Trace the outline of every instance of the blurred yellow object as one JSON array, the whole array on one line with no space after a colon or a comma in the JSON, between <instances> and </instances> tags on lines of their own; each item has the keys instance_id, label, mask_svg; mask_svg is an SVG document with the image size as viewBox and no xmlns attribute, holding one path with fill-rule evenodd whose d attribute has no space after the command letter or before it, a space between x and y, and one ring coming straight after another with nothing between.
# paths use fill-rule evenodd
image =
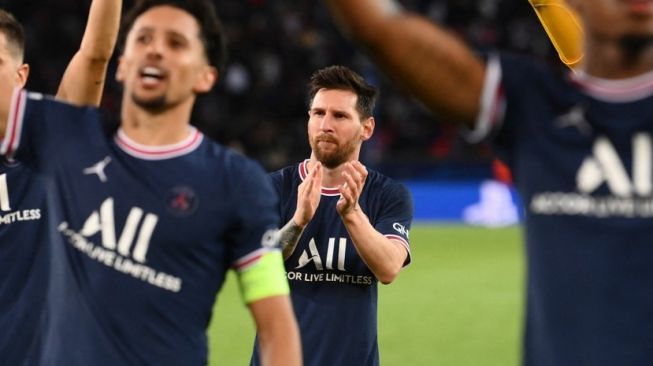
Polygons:
<instances>
[{"instance_id":1,"label":"blurred yellow object","mask_svg":"<svg viewBox=\"0 0 653 366\"><path fill-rule=\"evenodd\" d=\"M576 14L563 0L529 0L545 30L551 40L563 63L572 68L579 64L583 56L582 47L582 41L583 31Z\"/></svg>"}]
</instances>

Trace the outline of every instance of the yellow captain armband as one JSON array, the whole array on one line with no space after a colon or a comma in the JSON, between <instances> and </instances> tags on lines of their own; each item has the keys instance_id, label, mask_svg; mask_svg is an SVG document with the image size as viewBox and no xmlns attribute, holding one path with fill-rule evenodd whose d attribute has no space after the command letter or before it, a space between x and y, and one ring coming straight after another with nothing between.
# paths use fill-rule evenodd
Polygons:
<instances>
[{"instance_id":1,"label":"yellow captain armband","mask_svg":"<svg viewBox=\"0 0 653 366\"><path fill-rule=\"evenodd\" d=\"M568 6L564 0L529 0L546 32L558 53L559 56L563 63L572 68L579 64L583 56L582 45L583 30L576 14L573 9Z\"/></svg>"},{"instance_id":2,"label":"yellow captain armband","mask_svg":"<svg viewBox=\"0 0 653 366\"><path fill-rule=\"evenodd\" d=\"M289 286L287 280L281 252L278 250L272 250L265 253L253 264L241 270L237 271L237 278L242 299L247 304L268 297L289 294Z\"/></svg>"}]
</instances>

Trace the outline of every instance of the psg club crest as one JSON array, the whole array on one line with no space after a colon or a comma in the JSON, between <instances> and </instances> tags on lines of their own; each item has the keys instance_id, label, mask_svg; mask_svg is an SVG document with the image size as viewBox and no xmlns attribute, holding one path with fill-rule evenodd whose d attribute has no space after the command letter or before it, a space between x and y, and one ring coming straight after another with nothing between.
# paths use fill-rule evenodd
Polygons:
<instances>
[{"instance_id":1,"label":"psg club crest","mask_svg":"<svg viewBox=\"0 0 653 366\"><path fill-rule=\"evenodd\" d=\"M177 216L187 216L195 212L198 206L198 199L194 191L190 187L184 186L173 187L168 194L166 199L169 212Z\"/></svg>"}]
</instances>

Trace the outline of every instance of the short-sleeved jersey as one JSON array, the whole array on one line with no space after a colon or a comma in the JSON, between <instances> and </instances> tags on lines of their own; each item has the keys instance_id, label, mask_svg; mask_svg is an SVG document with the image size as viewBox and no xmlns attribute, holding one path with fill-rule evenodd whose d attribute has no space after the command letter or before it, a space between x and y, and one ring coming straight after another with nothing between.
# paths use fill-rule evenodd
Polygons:
<instances>
[{"instance_id":1,"label":"short-sleeved jersey","mask_svg":"<svg viewBox=\"0 0 653 366\"><path fill-rule=\"evenodd\" d=\"M39 321L44 305L48 271L47 267L46 250L45 194L42 177L36 174L27 166L16 161L0 158L0 330L0 364L19 365L27 363L35 354L40 326Z\"/></svg>"},{"instance_id":2,"label":"short-sleeved jersey","mask_svg":"<svg viewBox=\"0 0 653 366\"><path fill-rule=\"evenodd\" d=\"M489 59L483 98L484 109L477 130L495 133L494 144L498 152L511 168L526 211L525 231L528 262L527 301L524 364L529 366L592 365L611 365L630 366L650 364L653 359L653 242L653 141L653 73L626 80L612 81L594 78L582 73L554 69L532 60L509 56Z\"/></svg>"},{"instance_id":3,"label":"short-sleeved jersey","mask_svg":"<svg viewBox=\"0 0 653 366\"><path fill-rule=\"evenodd\" d=\"M337 188L322 188L322 196L316 212L304 231L293 253L285 260L287 275L291 290L291 296L300 331L305 366L370 366L379 364L377 340L377 279L359 256L345 227L336 209L336 204L340 196ZM368 176L359 200L361 208L377 231L389 238L401 242L408 252L405 266L410 262L409 232L413 212L412 197L404 186L368 168ZM289 222L296 209L298 187L307 174L305 161L270 174L280 197L280 214L283 222ZM254 356L253 365L259 364Z\"/></svg>"},{"instance_id":4,"label":"short-sleeved jersey","mask_svg":"<svg viewBox=\"0 0 653 366\"><path fill-rule=\"evenodd\" d=\"M48 307L42 361L45 365L204 365L207 361L206 330L215 298L228 268L244 269L269 250L266 239L272 237L268 231L278 227L277 197L267 176L257 164L205 138L199 131L189 127L189 137L175 145L150 147L133 142L120 129L115 135L105 133L97 109L75 107L21 91L17 94L2 150L32 166L46 176L52 250L47 303Z\"/></svg>"}]
</instances>

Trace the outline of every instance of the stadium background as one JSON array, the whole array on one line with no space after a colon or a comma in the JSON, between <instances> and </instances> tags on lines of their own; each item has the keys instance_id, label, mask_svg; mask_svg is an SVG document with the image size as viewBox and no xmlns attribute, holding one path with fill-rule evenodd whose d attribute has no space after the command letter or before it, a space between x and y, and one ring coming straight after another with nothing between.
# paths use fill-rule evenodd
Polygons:
<instances>
[{"instance_id":1,"label":"stadium background","mask_svg":"<svg viewBox=\"0 0 653 366\"><path fill-rule=\"evenodd\" d=\"M349 65L381 89L375 115L378 125L373 139L364 146L362 161L368 166L407 183L416 195L417 223L411 234L415 263L391 286L383 287L380 294L379 335L383 362L387 365L508 365L517 364L520 326L522 270L519 230L515 228L491 229L453 225L461 219L462 210L479 199L479 183L493 176L491 153L488 144L470 145L460 138L456 128L440 123L423 108L396 88L354 47L338 34L321 1L261 0L215 0L228 37L228 64L215 91L199 99L192 121L208 135L253 157L270 170L304 159L309 153L306 137L306 83L313 70L333 64ZM403 0L403 5L446 25L481 52L495 48L528 53L557 62L555 53L527 0ZM26 60L32 67L27 88L54 94L65 66L79 45L90 0L0 0L0 7L10 11L25 25L27 36ZM221 299L212 328L212 365L217 356L226 365L244 364L251 346L252 327L230 281ZM115 60L111 65L102 105L109 111L117 111L120 103L120 88L113 79ZM127 9L134 1L123 1Z\"/></svg>"}]
</instances>

